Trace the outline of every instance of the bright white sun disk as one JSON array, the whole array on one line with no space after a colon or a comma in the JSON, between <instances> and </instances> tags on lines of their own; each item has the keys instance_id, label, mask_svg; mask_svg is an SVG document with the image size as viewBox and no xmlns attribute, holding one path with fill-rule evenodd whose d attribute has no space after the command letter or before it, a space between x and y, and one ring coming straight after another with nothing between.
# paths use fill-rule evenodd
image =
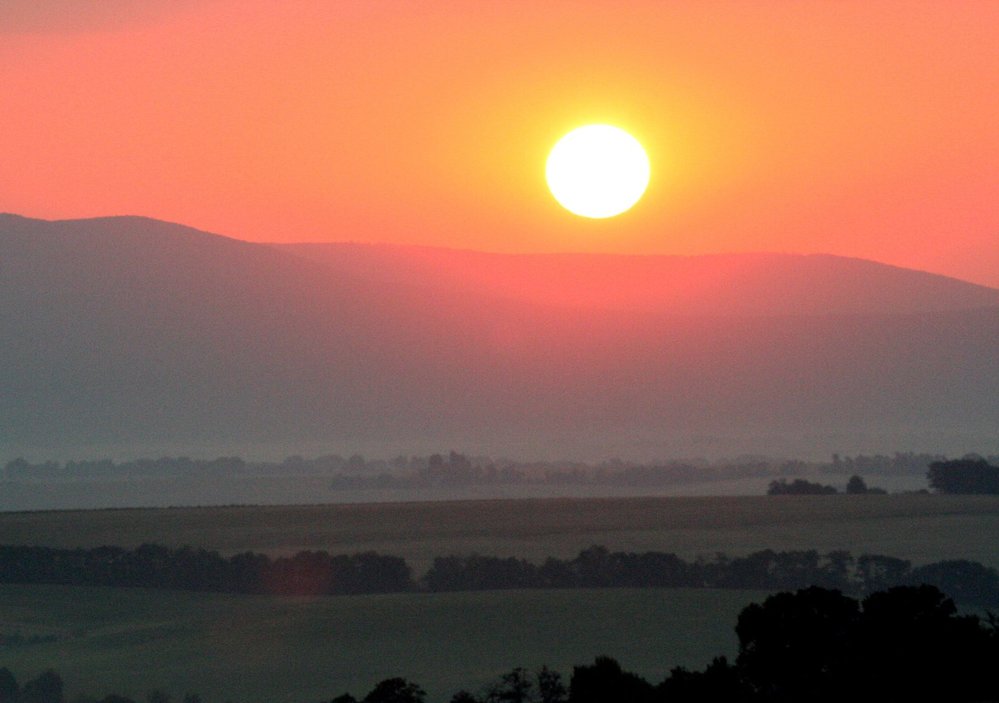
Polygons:
<instances>
[{"instance_id":1,"label":"bright white sun disk","mask_svg":"<svg viewBox=\"0 0 999 703\"><path fill-rule=\"evenodd\" d=\"M613 126L597 124L577 128L563 137L550 152L546 166L546 178L552 194L561 205L574 214L591 218L607 218L621 213L631 208L643 195L649 182L650 168L648 157L639 142L625 131Z\"/></svg>"}]
</instances>

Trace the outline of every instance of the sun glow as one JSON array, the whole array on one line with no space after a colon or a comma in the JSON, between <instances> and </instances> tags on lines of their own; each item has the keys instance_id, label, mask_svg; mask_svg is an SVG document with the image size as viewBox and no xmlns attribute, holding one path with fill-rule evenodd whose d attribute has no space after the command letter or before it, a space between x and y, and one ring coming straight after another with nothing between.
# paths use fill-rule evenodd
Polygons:
<instances>
[{"instance_id":1,"label":"sun glow","mask_svg":"<svg viewBox=\"0 0 999 703\"><path fill-rule=\"evenodd\" d=\"M555 199L565 208L574 214L590 218L608 218L627 211L642 197L648 185L650 174L649 160L640 143L625 131L611 125L589 125L572 130L557 143L549 154L546 166L547 183Z\"/></svg>"}]
</instances>

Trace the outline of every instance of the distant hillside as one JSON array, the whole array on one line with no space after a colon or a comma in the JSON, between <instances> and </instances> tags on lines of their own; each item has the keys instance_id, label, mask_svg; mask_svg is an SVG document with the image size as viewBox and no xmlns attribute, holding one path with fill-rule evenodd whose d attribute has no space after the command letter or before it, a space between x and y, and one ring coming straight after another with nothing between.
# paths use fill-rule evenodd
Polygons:
<instances>
[{"instance_id":1,"label":"distant hillside","mask_svg":"<svg viewBox=\"0 0 999 703\"><path fill-rule=\"evenodd\" d=\"M688 315L777 315L800 314L905 313L956 310L999 305L999 291L938 275L890 266L866 260L825 255L747 254L696 256L638 256L587 254L511 255L426 247L332 243L275 245L279 249L323 264L341 274L381 282L405 281L443 286L460 293L485 293L534 303L616 310L633 310Z\"/></svg>"},{"instance_id":2,"label":"distant hillside","mask_svg":"<svg viewBox=\"0 0 999 703\"><path fill-rule=\"evenodd\" d=\"M868 262L830 257L739 256L678 259L667 257L514 257L434 250L347 245L281 247L247 243L140 217L50 222L3 215L0 219L0 460L22 450L48 459L58 447L117 447L132 455L159 446L181 454L188 447L294 447L310 441L345 452L366 446L414 452L451 448L523 456L668 456L696 452L894 449L897 438L912 438L904 448L948 452L997 451L997 447L962 444L962 437L993 437L999 422L999 291ZM541 295L529 287L529 280L550 282ZM614 305L600 301L620 290Z\"/></svg>"}]
</instances>

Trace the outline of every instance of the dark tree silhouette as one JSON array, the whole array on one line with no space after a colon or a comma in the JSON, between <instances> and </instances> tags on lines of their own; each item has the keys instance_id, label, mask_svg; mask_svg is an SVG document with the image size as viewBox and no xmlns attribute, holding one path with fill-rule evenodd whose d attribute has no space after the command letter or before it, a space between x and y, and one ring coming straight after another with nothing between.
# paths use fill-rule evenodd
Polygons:
<instances>
[{"instance_id":1,"label":"dark tree silhouette","mask_svg":"<svg viewBox=\"0 0 999 703\"><path fill-rule=\"evenodd\" d=\"M941 493L962 494L999 494L999 467L990 465L986 460L979 457L966 457L959 460L931 462L927 475L930 487Z\"/></svg>"},{"instance_id":2,"label":"dark tree silhouette","mask_svg":"<svg viewBox=\"0 0 999 703\"><path fill-rule=\"evenodd\" d=\"M659 684L657 691L660 700L670 703L707 703L715 701L729 703L742 703L750 700L750 690L744 681L738 668L730 664L725 657L716 657L704 672L689 671L681 667L672 670L669 677Z\"/></svg>"},{"instance_id":3,"label":"dark tree silhouette","mask_svg":"<svg viewBox=\"0 0 999 703\"><path fill-rule=\"evenodd\" d=\"M395 677L381 681L363 700L363 703L424 703L426 695L425 691L416 684L400 677Z\"/></svg>"},{"instance_id":4,"label":"dark tree silhouette","mask_svg":"<svg viewBox=\"0 0 999 703\"><path fill-rule=\"evenodd\" d=\"M852 475L849 479L846 485L846 493L854 495L857 494L865 494L869 491L866 483L862 477L858 475Z\"/></svg>"},{"instance_id":5,"label":"dark tree silhouette","mask_svg":"<svg viewBox=\"0 0 999 703\"><path fill-rule=\"evenodd\" d=\"M769 484L767 495L829 495L836 494L837 490L833 486L825 485L799 478L790 483L785 479L781 479L773 481Z\"/></svg>"},{"instance_id":6,"label":"dark tree silhouette","mask_svg":"<svg viewBox=\"0 0 999 703\"><path fill-rule=\"evenodd\" d=\"M995 605L996 595L999 591L999 574L994 570L979 563L966 560L950 560L926 565L913 569L910 578L912 582L930 584L949 594L960 603L975 605Z\"/></svg>"},{"instance_id":7,"label":"dark tree silhouette","mask_svg":"<svg viewBox=\"0 0 999 703\"><path fill-rule=\"evenodd\" d=\"M488 688L484 701L488 703L528 703L532 697L533 682L526 669L518 667L501 676L500 680Z\"/></svg>"},{"instance_id":8,"label":"dark tree silhouette","mask_svg":"<svg viewBox=\"0 0 999 703\"><path fill-rule=\"evenodd\" d=\"M880 555L862 555L856 561L856 577L860 591L864 593L870 593L898 585L903 585L909 582L911 570L911 562L897 558Z\"/></svg>"},{"instance_id":9,"label":"dark tree silhouette","mask_svg":"<svg viewBox=\"0 0 999 703\"><path fill-rule=\"evenodd\" d=\"M546 666L542 666L536 676L538 692L540 703L565 703L568 692L564 684L560 673L550 669Z\"/></svg>"},{"instance_id":10,"label":"dark tree silhouette","mask_svg":"<svg viewBox=\"0 0 999 703\"><path fill-rule=\"evenodd\" d=\"M751 604L739 614L736 628L739 644L737 664L750 685L758 695L773 701L845 701L842 685L844 658L849 649L850 635L859 617L858 603L838 591L812 587L793 593L781 593L768 597L763 604Z\"/></svg>"},{"instance_id":11,"label":"dark tree silhouette","mask_svg":"<svg viewBox=\"0 0 999 703\"><path fill-rule=\"evenodd\" d=\"M110 693L103 698L97 703L136 703L136 701L126 696L114 693Z\"/></svg>"},{"instance_id":12,"label":"dark tree silhouette","mask_svg":"<svg viewBox=\"0 0 999 703\"><path fill-rule=\"evenodd\" d=\"M592 665L575 666L570 682L568 703L652 703L655 698L655 689L644 679L632 673L623 671L620 665L615 659L608 657L597 657Z\"/></svg>"},{"instance_id":13,"label":"dark tree silhouette","mask_svg":"<svg viewBox=\"0 0 999 703\"><path fill-rule=\"evenodd\" d=\"M814 588L774 595L741 611L736 628L741 647L736 665L758 700L771 702L860 700L865 701L900 701L924 703L943 701L990 701L999 699L999 682L993 674L999 659L999 639L974 616L959 616L953 602L932 585L898 587L872 594L860 604L836 591Z\"/></svg>"},{"instance_id":14,"label":"dark tree silhouette","mask_svg":"<svg viewBox=\"0 0 999 703\"><path fill-rule=\"evenodd\" d=\"M331 699L330 703L357 703L357 699L349 693L345 693Z\"/></svg>"},{"instance_id":15,"label":"dark tree silhouette","mask_svg":"<svg viewBox=\"0 0 999 703\"><path fill-rule=\"evenodd\" d=\"M9 669L5 668L0 668L0 703L16 703L20 690L15 677Z\"/></svg>"},{"instance_id":16,"label":"dark tree silhouette","mask_svg":"<svg viewBox=\"0 0 999 703\"><path fill-rule=\"evenodd\" d=\"M857 685L867 690L873 699L919 701L963 701L994 700L999 688L993 674L998 658L995 643L975 616L958 616L954 602L932 585L898 587L872 594L863 600L863 616L853 642L854 662L853 674Z\"/></svg>"},{"instance_id":17,"label":"dark tree silhouette","mask_svg":"<svg viewBox=\"0 0 999 703\"><path fill-rule=\"evenodd\" d=\"M60 676L54 671L50 669L45 671L36 678L28 681L24 685L19 698L19 703L64 703L63 682Z\"/></svg>"}]
</instances>

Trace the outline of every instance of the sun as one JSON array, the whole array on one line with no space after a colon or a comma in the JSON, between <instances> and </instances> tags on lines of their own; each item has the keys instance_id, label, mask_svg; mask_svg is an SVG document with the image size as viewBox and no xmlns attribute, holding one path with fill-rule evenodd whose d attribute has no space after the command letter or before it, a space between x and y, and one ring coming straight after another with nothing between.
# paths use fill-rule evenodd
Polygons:
<instances>
[{"instance_id":1,"label":"sun","mask_svg":"<svg viewBox=\"0 0 999 703\"><path fill-rule=\"evenodd\" d=\"M564 208L577 215L590 218L608 218L629 210L643 195L649 182L650 166L648 158L640 143L626 131L607 124L594 124L577 128L560 139L549 153L546 166L546 180L553 196Z\"/></svg>"}]
</instances>

